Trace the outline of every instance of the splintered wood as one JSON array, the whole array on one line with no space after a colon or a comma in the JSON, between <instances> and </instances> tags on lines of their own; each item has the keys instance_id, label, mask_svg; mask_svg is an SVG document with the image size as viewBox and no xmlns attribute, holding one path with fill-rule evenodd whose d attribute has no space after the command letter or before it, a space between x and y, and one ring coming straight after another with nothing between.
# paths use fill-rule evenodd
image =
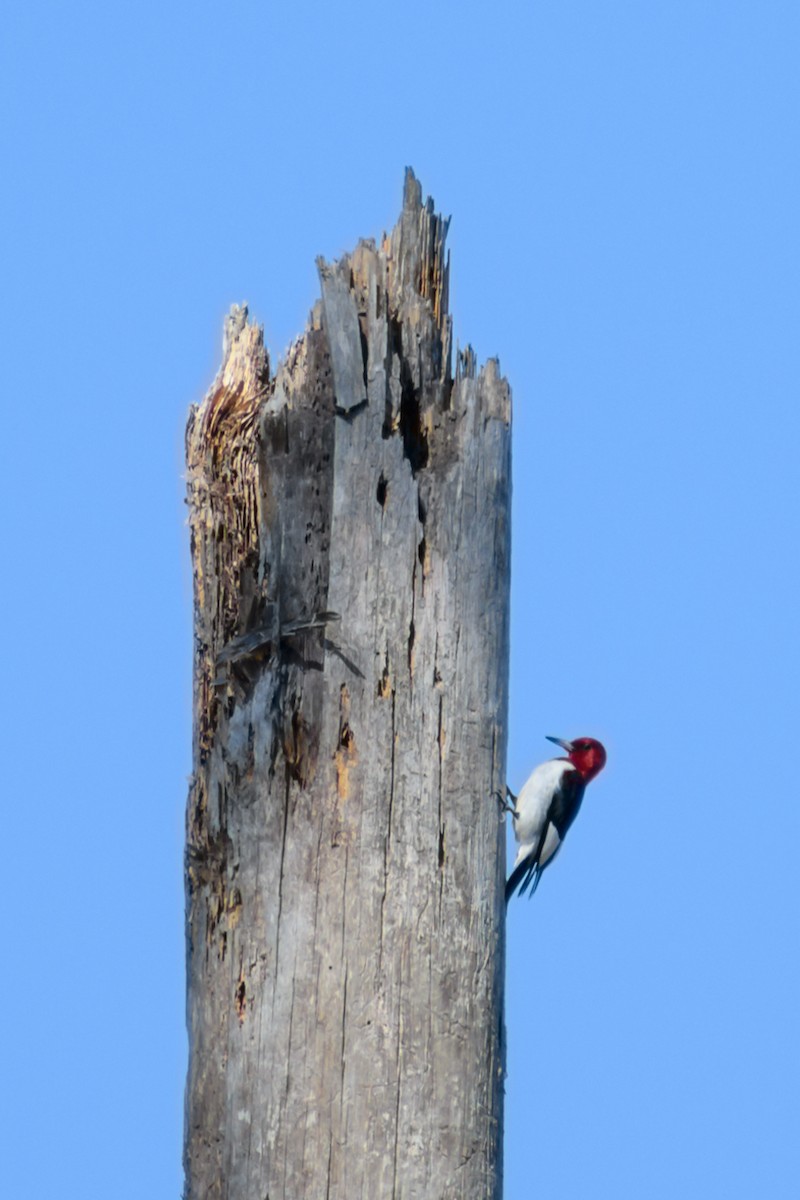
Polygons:
<instances>
[{"instance_id":1,"label":"splintered wood","mask_svg":"<svg viewBox=\"0 0 800 1200\"><path fill-rule=\"evenodd\" d=\"M404 1197L499 1200L501 1194L503 921L504 850L496 799L505 782L510 520L510 391L495 361L478 371L471 349L453 358L444 222L408 171L399 225L379 246L366 241L337 263L318 262L322 296L303 333L273 376L260 331L236 308L227 320L222 368L205 399L190 415L187 433L188 492L195 595L194 765L187 810L187 906L189 1066L185 1155L187 1200L379 1200Z\"/></svg>"}]
</instances>

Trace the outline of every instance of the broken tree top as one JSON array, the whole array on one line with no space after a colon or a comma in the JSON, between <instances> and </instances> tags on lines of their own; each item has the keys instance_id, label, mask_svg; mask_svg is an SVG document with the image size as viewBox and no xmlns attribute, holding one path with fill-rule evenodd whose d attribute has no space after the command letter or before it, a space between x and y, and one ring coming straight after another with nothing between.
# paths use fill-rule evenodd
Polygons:
<instances>
[{"instance_id":1,"label":"broken tree top","mask_svg":"<svg viewBox=\"0 0 800 1200\"><path fill-rule=\"evenodd\" d=\"M287 391L286 374L295 372L307 353L306 336L311 330L327 330L337 413L348 414L369 402L370 378L374 382L392 351L392 345L380 346L366 336L369 323L385 326L385 338L426 344L432 351L433 376L423 377L414 370L414 361L425 357L421 350L409 358L410 377L400 380L399 397L390 386L386 387L386 434L399 431L410 438L409 421L420 420L418 456L425 457L426 423L433 409L450 410L452 399L452 318L448 310L450 257L445 245L450 220L435 212L432 197L423 203L421 185L410 168L406 168L402 214L390 236L384 235L379 248L370 238L361 241L354 252L331 264L317 259L323 299L312 310L308 330L292 346L276 377L270 379L268 354L263 346L263 329L249 325L247 305L233 306L225 322L222 367L213 387L190 422L190 433L212 436L222 421L236 411L243 420L249 407L276 403ZM471 345L457 355L456 378L473 379L477 362ZM502 387L490 389L499 407L490 414L510 420L510 392L504 381ZM484 369L485 376L499 384L499 361L491 358ZM417 419L410 391L426 392Z\"/></svg>"},{"instance_id":2,"label":"broken tree top","mask_svg":"<svg viewBox=\"0 0 800 1200\"><path fill-rule=\"evenodd\" d=\"M457 354L455 378L452 371L452 319L448 310L449 253L444 249L449 221L435 212L432 198L423 203L421 187L410 168L406 170L402 213L394 229L379 245L363 239L353 252L330 264L318 259L322 296L311 312L308 325L272 376L262 328L249 323L247 306L234 306L225 323L222 367L203 402L191 410L187 430L189 494L195 543L205 534L212 563L197 560L199 599L205 579L216 592L211 628L207 626L208 608L200 604L204 640L210 658L234 657L229 644L260 630L251 642L271 646L278 631L269 622L303 619L331 607L323 594L316 610L308 596L289 595L284 581L280 597L271 595L270 576L276 580L287 543L286 531L270 528L270 495L276 496L276 461L270 450L291 433L308 441L306 457L291 455L293 471L316 470L315 457L327 436L318 427L331 419L363 423L362 454L382 471L374 440L398 438L414 477L424 469L436 470L463 456L467 442L483 422L492 419L510 425L510 390L493 359L476 375L476 359L471 347ZM288 461L277 472L287 478Z\"/></svg>"}]
</instances>

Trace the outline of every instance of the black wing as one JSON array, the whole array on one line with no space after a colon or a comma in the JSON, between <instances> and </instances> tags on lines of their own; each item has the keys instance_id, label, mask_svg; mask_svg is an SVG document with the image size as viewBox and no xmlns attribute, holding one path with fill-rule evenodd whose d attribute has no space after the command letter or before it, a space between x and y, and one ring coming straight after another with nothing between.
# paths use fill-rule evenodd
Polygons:
<instances>
[{"instance_id":1,"label":"black wing","mask_svg":"<svg viewBox=\"0 0 800 1200\"><path fill-rule=\"evenodd\" d=\"M578 770L567 770L562 777L558 790L554 793L540 839L529 855L514 869L506 884L505 899L507 904L519 884L520 897L530 888L530 898L534 894L544 867L550 863L555 854L551 856L543 866L539 862L550 826L554 826L559 839L559 848L579 811L585 790L585 783Z\"/></svg>"},{"instance_id":2,"label":"black wing","mask_svg":"<svg viewBox=\"0 0 800 1200\"><path fill-rule=\"evenodd\" d=\"M548 823L554 824L561 843L579 811L585 791L586 785L583 778L577 770L565 772L562 778L560 787L554 795L548 814Z\"/></svg>"}]
</instances>

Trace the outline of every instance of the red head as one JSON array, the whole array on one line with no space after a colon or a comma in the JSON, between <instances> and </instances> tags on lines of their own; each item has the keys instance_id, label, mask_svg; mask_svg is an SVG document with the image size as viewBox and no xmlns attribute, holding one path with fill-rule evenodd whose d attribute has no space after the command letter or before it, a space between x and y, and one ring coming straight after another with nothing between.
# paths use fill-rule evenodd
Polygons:
<instances>
[{"instance_id":1,"label":"red head","mask_svg":"<svg viewBox=\"0 0 800 1200\"><path fill-rule=\"evenodd\" d=\"M549 740L560 746L566 751L569 760L587 783L592 779L602 770L606 763L606 752L601 742L589 737L581 737L571 741L548 736Z\"/></svg>"}]
</instances>

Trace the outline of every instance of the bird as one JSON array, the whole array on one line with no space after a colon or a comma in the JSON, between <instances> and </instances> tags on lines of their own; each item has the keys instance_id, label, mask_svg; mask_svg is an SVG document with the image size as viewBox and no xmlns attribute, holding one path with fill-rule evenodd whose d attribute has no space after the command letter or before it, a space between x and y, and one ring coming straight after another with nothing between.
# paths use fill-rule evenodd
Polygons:
<instances>
[{"instance_id":1,"label":"bird","mask_svg":"<svg viewBox=\"0 0 800 1200\"><path fill-rule=\"evenodd\" d=\"M505 801L504 809L511 812L515 836L519 846L514 866L506 884L505 896L506 905L519 885L520 897L530 886L530 897L535 893L543 870L553 860L579 810L587 785L606 765L606 751L600 742L588 736L569 741L548 735L547 739L565 750L567 756L548 760L535 768L517 796L505 789L512 802Z\"/></svg>"}]
</instances>

